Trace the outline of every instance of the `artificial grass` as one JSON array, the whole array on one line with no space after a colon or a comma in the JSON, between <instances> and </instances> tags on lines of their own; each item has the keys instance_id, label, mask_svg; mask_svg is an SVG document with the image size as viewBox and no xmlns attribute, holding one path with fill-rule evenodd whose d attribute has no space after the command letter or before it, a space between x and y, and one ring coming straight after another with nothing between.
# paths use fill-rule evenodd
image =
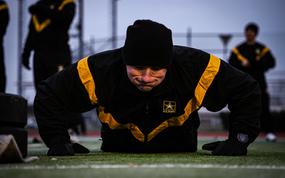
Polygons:
<instances>
[{"instance_id":1,"label":"artificial grass","mask_svg":"<svg viewBox=\"0 0 285 178\"><path fill-rule=\"evenodd\" d=\"M96 140L85 141L81 143L90 149L91 153L84 155L57 157L49 157L45 156L47 149L43 144L29 144L29 155L38 155L40 159L31 163L25 164L12 164L0 165L0 177L30 177L34 176L41 177L57 178L68 177L127 177L137 178L144 177L228 177L248 177L252 178L257 177L285 177L285 169L268 169L258 168L246 169L237 167L236 168L182 168L178 167L168 168L150 168L135 166L138 165L144 165L153 164L157 165L164 164L182 164L205 165L209 164L214 165L249 165L256 166L260 165L285 167L285 142L269 143L262 141L254 142L249 148L248 156L233 157L221 156L212 156L207 152L201 150L201 145L214 140L204 141L199 141L198 152L194 153L152 153L146 154L138 153L134 154L130 153L108 153L100 151L100 142L97 138ZM87 167L82 168L78 167L73 169L72 166L89 165L131 165L127 168L101 168L94 169ZM56 166L70 166L63 169L53 167ZM33 169L38 166L40 169Z\"/></svg>"}]
</instances>

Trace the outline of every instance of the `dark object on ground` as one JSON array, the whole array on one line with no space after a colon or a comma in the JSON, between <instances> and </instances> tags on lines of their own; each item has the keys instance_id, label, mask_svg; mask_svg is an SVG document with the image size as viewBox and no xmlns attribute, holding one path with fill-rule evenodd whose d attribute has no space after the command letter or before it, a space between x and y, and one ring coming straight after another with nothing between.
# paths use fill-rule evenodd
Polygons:
<instances>
[{"instance_id":1,"label":"dark object on ground","mask_svg":"<svg viewBox=\"0 0 285 178\"><path fill-rule=\"evenodd\" d=\"M27 131L25 127L27 123L27 100L20 96L11 94L6 94L0 93L0 134L9 135L13 135L17 143L23 157L27 157Z\"/></svg>"},{"instance_id":2,"label":"dark object on ground","mask_svg":"<svg viewBox=\"0 0 285 178\"><path fill-rule=\"evenodd\" d=\"M13 136L14 135L0 135L0 163L20 163L33 161L38 159L38 157L31 157L24 159L22 154Z\"/></svg>"},{"instance_id":3,"label":"dark object on ground","mask_svg":"<svg viewBox=\"0 0 285 178\"><path fill-rule=\"evenodd\" d=\"M27 100L20 96L11 94L6 94L0 93L0 119L1 127L4 125L8 126L21 127L25 127L27 123Z\"/></svg>"},{"instance_id":4,"label":"dark object on ground","mask_svg":"<svg viewBox=\"0 0 285 178\"><path fill-rule=\"evenodd\" d=\"M13 135L17 143L23 157L26 157L27 155L27 130L23 128L9 127L4 127L0 126L0 134L7 135L11 134L12 135Z\"/></svg>"},{"instance_id":5,"label":"dark object on ground","mask_svg":"<svg viewBox=\"0 0 285 178\"><path fill-rule=\"evenodd\" d=\"M225 156L238 156L247 155L247 146L243 144L236 140L227 139L229 140L222 141L218 141L206 144L202 146L202 148L203 150L212 151L213 156L214 155Z\"/></svg>"},{"instance_id":6,"label":"dark object on ground","mask_svg":"<svg viewBox=\"0 0 285 178\"><path fill-rule=\"evenodd\" d=\"M50 156L71 156L77 153L86 154L90 152L87 148L78 143L68 143L64 144L59 144L55 145L49 149L47 155Z\"/></svg>"}]
</instances>

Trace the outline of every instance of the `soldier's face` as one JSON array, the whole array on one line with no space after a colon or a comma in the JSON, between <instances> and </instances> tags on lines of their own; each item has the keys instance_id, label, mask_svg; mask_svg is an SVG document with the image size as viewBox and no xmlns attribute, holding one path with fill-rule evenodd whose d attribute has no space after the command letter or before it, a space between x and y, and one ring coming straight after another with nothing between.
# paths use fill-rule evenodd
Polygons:
<instances>
[{"instance_id":1,"label":"soldier's face","mask_svg":"<svg viewBox=\"0 0 285 178\"><path fill-rule=\"evenodd\" d=\"M246 31L245 32L246 41L248 42L254 42L256 39L256 33L255 32L251 30L248 30Z\"/></svg>"},{"instance_id":2,"label":"soldier's face","mask_svg":"<svg viewBox=\"0 0 285 178\"><path fill-rule=\"evenodd\" d=\"M166 68L161 68L147 67L133 66L127 65L126 67L129 80L140 90L145 92L150 91L155 87L157 86L164 80L167 70Z\"/></svg>"}]
</instances>

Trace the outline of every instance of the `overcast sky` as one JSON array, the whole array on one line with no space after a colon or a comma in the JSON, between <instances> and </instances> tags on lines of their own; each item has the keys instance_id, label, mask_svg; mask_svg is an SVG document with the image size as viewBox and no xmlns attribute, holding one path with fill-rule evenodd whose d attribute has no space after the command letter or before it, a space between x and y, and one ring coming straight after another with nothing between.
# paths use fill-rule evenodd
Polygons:
<instances>
[{"instance_id":1,"label":"overcast sky","mask_svg":"<svg viewBox=\"0 0 285 178\"><path fill-rule=\"evenodd\" d=\"M285 25L284 21L285 17L285 0L142 0L118 0L118 35L125 35L125 31L128 25L132 24L137 19L151 19L162 23L171 28L173 32L186 32L188 28L191 28L193 33L198 32L208 32L225 33L242 32L246 23L253 21L259 24L261 29L259 40L268 46L278 60L277 67L269 73L276 71L284 70L285 64L283 57L285 54ZM85 0L84 40L89 41L91 37L96 39L101 38L110 37L111 31L111 21L110 0ZM7 77L8 81L7 92L12 93L17 93L17 26L18 0L8 0L11 19L5 39L4 48L5 46L5 57ZM205 49L212 48L221 48L221 43L218 38L215 39L193 39L192 47ZM36 1L33 0L25 0L24 31L24 38L26 37L28 21L30 17L27 11L28 5ZM32 72L24 70L23 75L24 81L32 81ZM230 49L241 42L244 38L235 38L229 42ZM185 39L174 39L174 43L185 45ZM74 33L76 21L75 19L71 32ZM75 40L71 40L71 47L76 46ZM215 54L221 57L221 54Z\"/></svg>"}]
</instances>

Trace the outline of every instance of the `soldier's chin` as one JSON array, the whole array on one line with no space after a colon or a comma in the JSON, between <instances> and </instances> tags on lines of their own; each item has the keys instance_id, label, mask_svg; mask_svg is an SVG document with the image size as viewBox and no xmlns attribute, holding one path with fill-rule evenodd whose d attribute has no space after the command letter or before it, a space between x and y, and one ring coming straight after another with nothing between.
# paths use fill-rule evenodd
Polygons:
<instances>
[{"instance_id":1,"label":"soldier's chin","mask_svg":"<svg viewBox=\"0 0 285 178\"><path fill-rule=\"evenodd\" d=\"M137 87L140 91L147 92L151 91L153 88L154 87L143 85Z\"/></svg>"}]
</instances>

